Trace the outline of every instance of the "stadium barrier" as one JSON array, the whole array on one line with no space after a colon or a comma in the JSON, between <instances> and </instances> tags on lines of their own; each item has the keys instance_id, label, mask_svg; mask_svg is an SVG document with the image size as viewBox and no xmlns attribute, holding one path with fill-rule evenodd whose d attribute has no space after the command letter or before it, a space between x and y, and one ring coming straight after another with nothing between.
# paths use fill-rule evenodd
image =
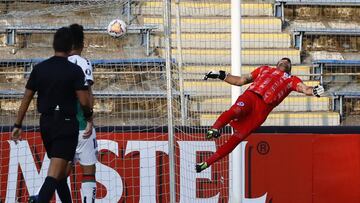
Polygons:
<instances>
[{"instance_id":1,"label":"stadium barrier","mask_svg":"<svg viewBox=\"0 0 360 203\"><path fill-rule=\"evenodd\" d=\"M360 2L357 0L340 0L342 1L336 0L277 0L275 1L274 10L274 15L277 17L281 18L283 23L285 20L284 10L285 5L307 5L326 6L360 6Z\"/></svg>"},{"instance_id":2,"label":"stadium barrier","mask_svg":"<svg viewBox=\"0 0 360 203\"><path fill-rule=\"evenodd\" d=\"M6 44L10 46L14 45L16 42L16 34L30 35L34 33L55 33L56 31L59 27L48 27L36 26L32 25L32 26L25 27L27 26L15 26L1 27L0 32L6 33ZM138 25L132 24L127 27L127 33L130 34L140 34L141 38L141 45L145 47L146 49L146 56L150 56L151 52L150 50L151 34L154 30L158 29L158 27L154 25ZM84 30L85 33L94 33L107 34L106 28L102 27L85 27Z\"/></svg>"},{"instance_id":3,"label":"stadium barrier","mask_svg":"<svg viewBox=\"0 0 360 203\"><path fill-rule=\"evenodd\" d=\"M360 30L358 29L344 29L324 28L310 28L298 27L293 30L293 44L295 48L299 49L300 51L302 50L303 38L306 35L314 36L317 35L317 36L322 35L327 35L346 36L360 36Z\"/></svg>"},{"instance_id":4,"label":"stadium barrier","mask_svg":"<svg viewBox=\"0 0 360 203\"><path fill-rule=\"evenodd\" d=\"M321 85L324 85L324 77L329 76L333 78L337 76L343 76L341 75L350 76L357 76L359 75L358 71L360 67L360 60L317 60L312 62L314 71L316 74L320 74L319 75L318 81L319 80ZM325 69L329 69L341 71L338 73L328 73L330 74L325 73ZM350 67L355 70L352 70L354 71L350 73L345 69L340 69L345 67Z\"/></svg>"},{"instance_id":5,"label":"stadium barrier","mask_svg":"<svg viewBox=\"0 0 360 203\"><path fill-rule=\"evenodd\" d=\"M360 95L356 81L358 81L360 64L360 60L317 60L313 62L313 70L315 79L319 80L321 85L329 89L332 97L332 110L339 112L341 121L343 121L347 115L344 110L347 106L344 99L352 100L356 100L360 98ZM345 83L345 89L343 87Z\"/></svg>"},{"instance_id":6,"label":"stadium barrier","mask_svg":"<svg viewBox=\"0 0 360 203\"><path fill-rule=\"evenodd\" d=\"M354 99L359 100L360 98L360 92L334 92L333 95L333 99L334 109L332 110L338 110L340 114L340 118L343 120L345 117L346 116L344 110L345 107L344 102L345 99Z\"/></svg>"},{"instance_id":7,"label":"stadium barrier","mask_svg":"<svg viewBox=\"0 0 360 203\"><path fill-rule=\"evenodd\" d=\"M360 132L358 128L342 127L263 127L241 144L243 155L242 163L245 169L241 182L245 189L245 199L257 199L256 202L263 203L275 201L280 203L293 202L336 203L340 202L357 203L360 198L360 166L359 162L360 158L359 146L360 140ZM104 127L98 129L99 161L96 175L98 183L97 200L101 202L169 202L168 152L166 127L160 127L152 129L137 127ZM219 140L206 141L200 128L191 129L178 126L176 134L177 192L177 201L182 202L196 201L203 202L227 202L229 190L229 170L227 157L212 166L201 174L197 174L193 169L195 162L203 160L214 152L220 144ZM20 202L25 201L28 195L35 194L45 177L49 161L45 154L39 133L30 126L23 139L19 144L9 141L10 127L3 126L0 136L1 155L0 180L0 201L12 202L16 199ZM73 198L79 201L80 197L79 191L81 176L76 168L70 178ZM193 154L181 149L190 143L193 147ZM225 140L229 135L227 127L224 136ZM185 135L181 132L192 132Z\"/></svg>"}]
</instances>

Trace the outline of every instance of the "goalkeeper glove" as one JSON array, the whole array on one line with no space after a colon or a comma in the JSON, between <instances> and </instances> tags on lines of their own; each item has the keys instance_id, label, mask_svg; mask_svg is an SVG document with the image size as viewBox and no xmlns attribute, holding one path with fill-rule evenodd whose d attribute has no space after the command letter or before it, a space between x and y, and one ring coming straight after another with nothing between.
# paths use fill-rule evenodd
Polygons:
<instances>
[{"instance_id":1,"label":"goalkeeper glove","mask_svg":"<svg viewBox=\"0 0 360 203\"><path fill-rule=\"evenodd\" d=\"M319 85L315 85L317 86L313 87L313 95L317 97L320 97L323 93L324 95L324 90L323 86Z\"/></svg>"},{"instance_id":2,"label":"goalkeeper glove","mask_svg":"<svg viewBox=\"0 0 360 203\"><path fill-rule=\"evenodd\" d=\"M205 73L204 80L207 80L209 78L218 79L216 78L223 80L225 79L227 75L225 71L221 70L219 71L209 71L206 75Z\"/></svg>"},{"instance_id":3,"label":"goalkeeper glove","mask_svg":"<svg viewBox=\"0 0 360 203\"><path fill-rule=\"evenodd\" d=\"M197 163L195 167L196 168L196 172L199 173L207 168L208 168L208 166L206 162L200 162L202 163Z\"/></svg>"},{"instance_id":4,"label":"goalkeeper glove","mask_svg":"<svg viewBox=\"0 0 360 203\"><path fill-rule=\"evenodd\" d=\"M208 139L215 138L219 138L221 136L220 132L216 129L211 129L207 131L206 134L205 138Z\"/></svg>"}]
</instances>

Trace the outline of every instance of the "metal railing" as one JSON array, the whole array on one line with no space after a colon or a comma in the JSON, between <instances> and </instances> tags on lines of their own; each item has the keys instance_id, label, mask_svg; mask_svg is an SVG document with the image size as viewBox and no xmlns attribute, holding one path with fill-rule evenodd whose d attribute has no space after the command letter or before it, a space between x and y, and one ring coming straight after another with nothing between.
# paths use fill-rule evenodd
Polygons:
<instances>
[{"instance_id":1,"label":"metal railing","mask_svg":"<svg viewBox=\"0 0 360 203\"><path fill-rule=\"evenodd\" d=\"M0 34L1 32L6 34L6 44L10 46L17 44L16 39L16 35L19 34L25 34L29 35L37 33L55 33L56 31L59 27L52 27L30 26L26 27L22 26L6 26L8 27L4 27L0 28ZM141 43L140 45L144 46L146 50L146 54L148 57L151 53L150 48L151 34L154 30L158 29L158 27L154 25L138 25L132 24L127 27L127 34L140 34L141 38ZM84 30L85 33L90 33L107 34L106 28L102 27L85 27Z\"/></svg>"},{"instance_id":2,"label":"metal railing","mask_svg":"<svg viewBox=\"0 0 360 203\"><path fill-rule=\"evenodd\" d=\"M305 35L309 35L313 36L318 35L316 36L323 35L342 36L360 36L360 29L343 29L323 28L310 28L298 27L293 30L293 43L294 47L300 50L301 52L303 43L303 38Z\"/></svg>"},{"instance_id":3,"label":"metal railing","mask_svg":"<svg viewBox=\"0 0 360 203\"><path fill-rule=\"evenodd\" d=\"M340 0L342 1L336 0L277 0L275 1L274 10L274 15L277 17L281 18L283 22L285 21L284 8L287 5L307 5L326 6L360 6L360 1L358 0Z\"/></svg>"}]
</instances>

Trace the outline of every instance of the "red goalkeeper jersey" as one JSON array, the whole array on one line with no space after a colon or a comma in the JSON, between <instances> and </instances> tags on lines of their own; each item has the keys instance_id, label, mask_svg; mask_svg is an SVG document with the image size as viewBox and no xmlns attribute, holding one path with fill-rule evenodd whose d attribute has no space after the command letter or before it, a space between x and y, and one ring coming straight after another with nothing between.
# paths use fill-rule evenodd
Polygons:
<instances>
[{"instance_id":1,"label":"red goalkeeper jersey","mask_svg":"<svg viewBox=\"0 0 360 203\"><path fill-rule=\"evenodd\" d=\"M293 76L283 71L267 66L261 66L254 70L251 74L254 81L247 90L249 90L258 94L261 95L265 103L275 106L279 104L289 95L291 91L296 91L298 82L299 83L303 81L296 76Z\"/></svg>"}]
</instances>

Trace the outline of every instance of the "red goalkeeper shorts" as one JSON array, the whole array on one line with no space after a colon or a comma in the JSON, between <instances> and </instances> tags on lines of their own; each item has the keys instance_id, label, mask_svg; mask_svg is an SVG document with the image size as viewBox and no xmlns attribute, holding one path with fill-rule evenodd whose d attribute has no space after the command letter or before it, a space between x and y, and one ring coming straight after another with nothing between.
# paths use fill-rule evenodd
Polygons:
<instances>
[{"instance_id":1,"label":"red goalkeeper shorts","mask_svg":"<svg viewBox=\"0 0 360 203\"><path fill-rule=\"evenodd\" d=\"M230 110L236 113L237 117L230 122L230 124L234 129L235 133L237 133L243 136L247 136L263 124L267 117L274 107L270 105L266 104L261 96L251 91L246 90L242 95L238 97L237 101L231 106Z\"/></svg>"}]
</instances>

